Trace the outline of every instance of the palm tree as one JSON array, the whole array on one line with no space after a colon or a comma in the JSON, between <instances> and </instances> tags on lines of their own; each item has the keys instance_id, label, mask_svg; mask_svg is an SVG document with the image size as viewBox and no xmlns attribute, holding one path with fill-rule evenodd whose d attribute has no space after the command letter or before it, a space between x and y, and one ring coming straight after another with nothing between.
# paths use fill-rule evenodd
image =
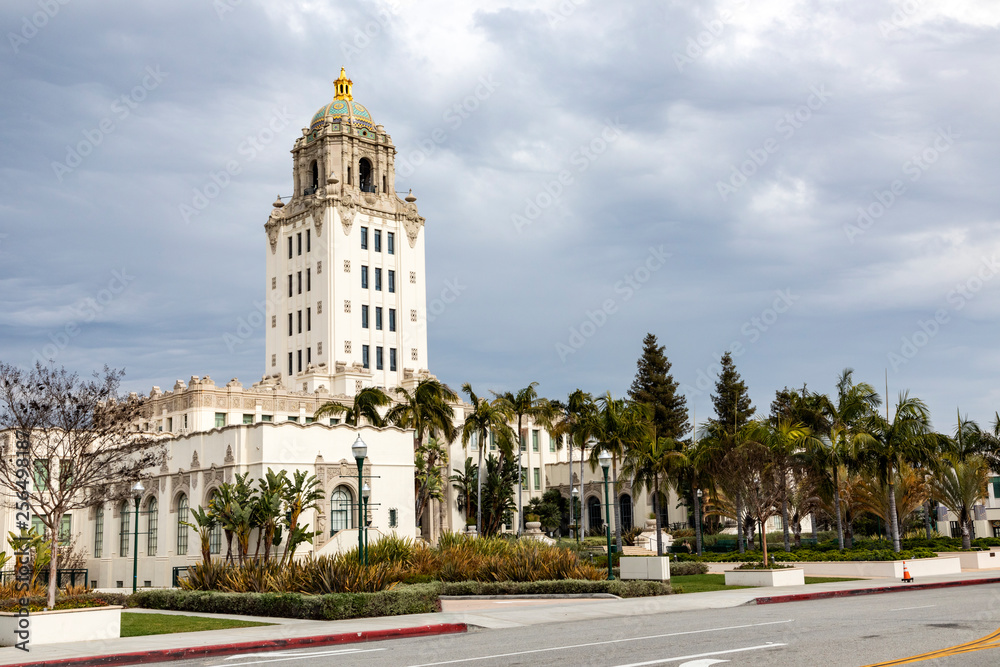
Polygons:
<instances>
[{"instance_id":1,"label":"palm tree","mask_svg":"<svg viewBox=\"0 0 1000 667\"><path fill-rule=\"evenodd\" d=\"M190 509L190 515L193 521L185 521L180 523L197 531L200 539L200 544L203 562L207 565L211 563L211 533L218 521L217 517L210 511L205 508L199 506Z\"/></svg>"},{"instance_id":2,"label":"palm tree","mask_svg":"<svg viewBox=\"0 0 1000 667\"><path fill-rule=\"evenodd\" d=\"M324 499L324 492L319 488L319 482L315 475L311 475L304 471L294 470L292 478L285 485L283 491L283 498L288 529L288 542L282 558L282 563L291 562L297 545L311 538L315 534L306 532L304 528L299 526L300 515L305 511L318 508L318 503Z\"/></svg>"},{"instance_id":3,"label":"palm tree","mask_svg":"<svg viewBox=\"0 0 1000 667\"><path fill-rule=\"evenodd\" d=\"M875 477L862 478L854 491L859 508L883 520L886 526L890 525L893 506L898 517L907 517L923 505L929 496L929 487L928 478L922 470L904 464L895 469L892 489L893 497L890 501L888 484Z\"/></svg>"},{"instance_id":4,"label":"palm tree","mask_svg":"<svg viewBox=\"0 0 1000 667\"><path fill-rule=\"evenodd\" d=\"M624 457L628 449L643 438L646 428L641 409L634 404L624 399L613 399L609 391L597 401L597 411L589 417L590 430L600 445L592 448L590 460L591 468L595 469L599 462L598 458L602 449L607 450L612 456L612 487L614 491L613 503L615 523L616 542L619 554L622 549L620 507L617 477L617 462Z\"/></svg>"},{"instance_id":5,"label":"palm tree","mask_svg":"<svg viewBox=\"0 0 1000 667\"><path fill-rule=\"evenodd\" d=\"M684 456L681 450L681 444L670 438L656 437L655 426L650 425L647 435L633 443L628 449L623 459L622 472L624 477L633 479L635 488L644 489L654 498L654 503L658 502L658 497L666 481L676 474L676 469L684 463ZM657 543L657 556L663 556L661 516L657 507L655 512Z\"/></svg>"},{"instance_id":6,"label":"palm tree","mask_svg":"<svg viewBox=\"0 0 1000 667\"><path fill-rule=\"evenodd\" d=\"M855 466L855 453L858 449L855 439L858 424L873 413L881 403L879 395L869 383L853 383L853 369L847 367L841 372L836 385L836 399L824 395L812 394L808 398L818 404L820 417L813 426L818 439L810 441L809 453L814 469L827 489L831 487L838 535L838 547L841 552L845 549L843 522L841 507L839 472L843 466Z\"/></svg>"},{"instance_id":7,"label":"palm tree","mask_svg":"<svg viewBox=\"0 0 1000 667\"><path fill-rule=\"evenodd\" d=\"M448 451L439 447L424 447L424 440L428 433L440 433L446 443L452 442L456 437L458 431L454 424L454 411L450 403L458 402L458 397L448 386L433 378L428 378L419 382L412 392L402 387L395 388L397 403L386 413L385 422L395 424L401 427L414 429L414 450L422 456L424 473L416 483L415 494L415 517L418 523L432 494L432 486L440 489L443 485L440 473L435 477L431 472L444 470L448 462L441 460L441 451Z\"/></svg>"},{"instance_id":8,"label":"palm tree","mask_svg":"<svg viewBox=\"0 0 1000 667\"><path fill-rule=\"evenodd\" d=\"M570 393L565 404L558 401L552 402L559 415L552 432L560 439L565 435L569 444L569 455L570 507L573 508L572 490L573 486L572 456L574 442L581 450L580 463L579 481L581 493L584 476L584 470L583 466L587 444L592 435L591 428L591 415L596 411L596 407L590 394L579 389ZM577 527L576 531L578 537L583 525L582 516L577 517ZM582 515L583 507L581 503L580 510Z\"/></svg>"},{"instance_id":9,"label":"palm tree","mask_svg":"<svg viewBox=\"0 0 1000 667\"><path fill-rule=\"evenodd\" d=\"M454 469L454 473L449 478L457 492L457 503L460 511L463 511L467 522L470 514L476 512L477 500L477 490L478 466L473 462L472 457L466 457L464 470Z\"/></svg>"},{"instance_id":10,"label":"palm tree","mask_svg":"<svg viewBox=\"0 0 1000 667\"><path fill-rule=\"evenodd\" d=\"M910 397L907 392L901 392L896 407L896 412L892 419L875 414L864 420L863 432L858 434L856 441L862 446L862 459L878 480L888 486L888 498L890 505L890 528L894 551L898 553L901 549L897 509L895 505L894 472L901 464L921 465L931 461L935 458L939 440L931 429L929 411L925 403L918 398Z\"/></svg>"},{"instance_id":11,"label":"palm tree","mask_svg":"<svg viewBox=\"0 0 1000 667\"><path fill-rule=\"evenodd\" d=\"M971 549L971 537L970 526L974 518L973 507L987 496L987 486L989 475L989 465L982 456L974 455L964 461L952 456L949 461L931 481L931 491L934 497L956 514L962 533L962 549Z\"/></svg>"},{"instance_id":12,"label":"palm tree","mask_svg":"<svg viewBox=\"0 0 1000 667\"><path fill-rule=\"evenodd\" d=\"M478 437L478 469L477 498L482 499L483 471L483 453L487 445L488 434L492 431L495 435L500 450L508 459L512 458L512 451L514 438L512 430L508 424L509 414L500 406L494 405L484 398L477 396L469 383L464 383L461 390L468 395L473 409L465 418L462 430L462 445L467 446L474 437ZM476 502L477 532L482 535L482 502Z\"/></svg>"},{"instance_id":13,"label":"palm tree","mask_svg":"<svg viewBox=\"0 0 1000 667\"><path fill-rule=\"evenodd\" d=\"M556 411L552 404L545 398L539 398L536 390L537 382L531 382L528 386L516 392L493 393L495 397L495 403L499 403L503 410L516 417L518 442L518 471L523 470L522 457L521 453L525 446L525 435L523 431L523 421L525 417L531 418L533 423L552 431L552 421L556 415ZM521 535L523 522L523 485L518 485L518 503L517 534Z\"/></svg>"},{"instance_id":14,"label":"palm tree","mask_svg":"<svg viewBox=\"0 0 1000 667\"><path fill-rule=\"evenodd\" d=\"M364 387L354 395L352 406L348 406L335 401L328 401L318 408L313 417L317 419L328 416L344 415L346 425L359 426L363 420L376 427L384 427L385 421L378 409L390 405L391 401L390 397L379 387Z\"/></svg>"},{"instance_id":15,"label":"palm tree","mask_svg":"<svg viewBox=\"0 0 1000 667\"><path fill-rule=\"evenodd\" d=\"M257 511L259 519L259 525L257 545L255 551L255 559L259 553L262 541L264 548L264 560L269 559L271 550L282 513L281 508L284 491L289 482L286 471L282 470L276 473L269 467L264 478L258 479Z\"/></svg>"}]
</instances>

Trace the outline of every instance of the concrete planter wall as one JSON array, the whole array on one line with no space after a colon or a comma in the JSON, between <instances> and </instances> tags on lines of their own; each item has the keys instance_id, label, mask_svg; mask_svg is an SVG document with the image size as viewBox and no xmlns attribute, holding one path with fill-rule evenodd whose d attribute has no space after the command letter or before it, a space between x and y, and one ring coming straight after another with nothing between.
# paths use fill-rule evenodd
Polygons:
<instances>
[{"instance_id":1,"label":"concrete planter wall","mask_svg":"<svg viewBox=\"0 0 1000 667\"><path fill-rule=\"evenodd\" d=\"M725 570L725 585L761 587L804 585L804 571L800 568L784 568L772 570Z\"/></svg>"},{"instance_id":2,"label":"concrete planter wall","mask_svg":"<svg viewBox=\"0 0 1000 667\"><path fill-rule=\"evenodd\" d=\"M28 648L32 645L119 638L121 626L121 605L93 608L58 610L42 612L31 612L28 617L30 634ZM0 612L0 646L13 646L21 640L16 633L19 629L19 621L24 618L10 612Z\"/></svg>"},{"instance_id":3,"label":"concrete planter wall","mask_svg":"<svg viewBox=\"0 0 1000 667\"><path fill-rule=\"evenodd\" d=\"M1000 551L992 549L988 551L960 552L943 552L938 555L942 557L950 557L959 559L963 570L972 570L1000 568Z\"/></svg>"},{"instance_id":4,"label":"concrete planter wall","mask_svg":"<svg viewBox=\"0 0 1000 667\"><path fill-rule=\"evenodd\" d=\"M903 572L903 561L853 561L788 563L804 569L808 576L858 577L867 578L890 578L901 579ZM909 572L914 577L931 576L960 573L962 569L960 560L955 556L945 558L932 558L909 560L905 561Z\"/></svg>"},{"instance_id":5,"label":"concrete planter wall","mask_svg":"<svg viewBox=\"0 0 1000 667\"><path fill-rule=\"evenodd\" d=\"M629 579L635 579L661 581L668 581L670 577L669 559L665 557L645 557L647 556L629 557L622 556L620 560L620 578L624 580Z\"/></svg>"}]
</instances>

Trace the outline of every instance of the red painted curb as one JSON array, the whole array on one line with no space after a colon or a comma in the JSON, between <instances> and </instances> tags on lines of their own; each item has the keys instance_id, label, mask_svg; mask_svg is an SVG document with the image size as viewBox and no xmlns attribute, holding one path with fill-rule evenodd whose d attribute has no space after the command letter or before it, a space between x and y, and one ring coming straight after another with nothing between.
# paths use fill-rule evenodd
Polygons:
<instances>
[{"instance_id":1,"label":"red painted curb","mask_svg":"<svg viewBox=\"0 0 1000 667\"><path fill-rule=\"evenodd\" d=\"M835 598L888 593L915 591L975 585L1000 583L1000 578L986 578L984 579L952 581L921 584L913 584L905 586L886 586L873 588L807 593L754 598L753 603L758 605Z\"/></svg>"},{"instance_id":2,"label":"red painted curb","mask_svg":"<svg viewBox=\"0 0 1000 667\"><path fill-rule=\"evenodd\" d=\"M18 663L9 667L28 667L86 665L126 665L211 657L277 649L290 649L376 641L391 639L467 632L468 626L464 623L444 623L407 628L367 631L285 639L259 641L174 649L166 649L98 656Z\"/></svg>"}]
</instances>

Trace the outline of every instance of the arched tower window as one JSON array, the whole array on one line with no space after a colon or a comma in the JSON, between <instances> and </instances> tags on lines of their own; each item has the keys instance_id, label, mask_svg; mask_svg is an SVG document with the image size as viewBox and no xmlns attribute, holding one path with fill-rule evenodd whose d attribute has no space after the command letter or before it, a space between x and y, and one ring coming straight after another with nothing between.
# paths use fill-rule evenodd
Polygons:
<instances>
[{"instance_id":1,"label":"arched tower window","mask_svg":"<svg viewBox=\"0 0 1000 667\"><path fill-rule=\"evenodd\" d=\"M359 162L359 186L362 192L375 192L372 163L366 158L362 158Z\"/></svg>"},{"instance_id":2,"label":"arched tower window","mask_svg":"<svg viewBox=\"0 0 1000 667\"><path fill-rule=\"evenodd\" d=\"M129 548L130 538L132 537L130 504L128 500L123 500L120 509L120 533L119 556L124 557L129 556Z\"/></svg>"},{"instance_id":3,"label":"arched tower window","mask_svg":"<svg viewBox=\"0 0 1000 667\"><path fill-rule=\"evenodd\" d=\"M605 525L601 511L601 502L597 497L591 496L587 502L589 525L590 530L594 531L599 530Z\"/></svg>"},{"instance_id":4,"label":"arched tower window","mask_svg":"<svg viewBox=\"0 0 1000 667\"><path fill-rule=\"evenodd\" d=\"M622 525L622 530L628 530L633 528L634 523L632 499L629 494L621 494L619 501Z\"/></svg>"},{"instance_id":5,"label":"arched tower window","mask_svg":"<svg viewBox=\"0 0 1000 667\"><path fill-rule=\"evenodd\" d=\"M319 175L318 164L316 160L313 160L310 166L308 177L308 185L303 190L303 195L312 195L317 191L319 183Z\"/></svg>"},{"instance_id":6,"label":"arched tower window","mask_svg":"<svg viewBox=\"0 0 1000 667\"><path fill-rule=\"evenodd\" d=\"M152 497L148 500L146 512L147 516L147 556L155 556L157 551L158 533L158 507L156 499Z\"/></svg>"},{"instance_id":7,"label":"arched tower window","mask_svg":"<svg viewBox=\"0 0 1000 667\"><path fill-rule=\"evenodd\" d=\"M186 525L188 521L188 508L189 508L187 496L182 494L178 499L177 504L177 546L176 551L177 555L187 555L188 549L188 535L189 527Z\"/></svg>"}]
</instances>

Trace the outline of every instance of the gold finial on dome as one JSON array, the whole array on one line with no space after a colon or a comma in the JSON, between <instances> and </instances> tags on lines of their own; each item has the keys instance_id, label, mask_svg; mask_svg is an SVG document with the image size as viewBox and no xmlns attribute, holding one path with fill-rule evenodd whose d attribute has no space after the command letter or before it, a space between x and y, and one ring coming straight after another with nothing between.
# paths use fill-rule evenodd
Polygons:
<instances>
[{"instance_id":1,"label":"gold finial on dome","mask_svg":"<svg viewBox=\"0 0 1000 667\"><path fill-rule=\"evenodd\" d=\"M336 94L335 95L335 100L353 100L352 93L352 81L346 77L345 67L342 67L339 78L335 81L334 80Z\"/></svg>"}]
</instances>

